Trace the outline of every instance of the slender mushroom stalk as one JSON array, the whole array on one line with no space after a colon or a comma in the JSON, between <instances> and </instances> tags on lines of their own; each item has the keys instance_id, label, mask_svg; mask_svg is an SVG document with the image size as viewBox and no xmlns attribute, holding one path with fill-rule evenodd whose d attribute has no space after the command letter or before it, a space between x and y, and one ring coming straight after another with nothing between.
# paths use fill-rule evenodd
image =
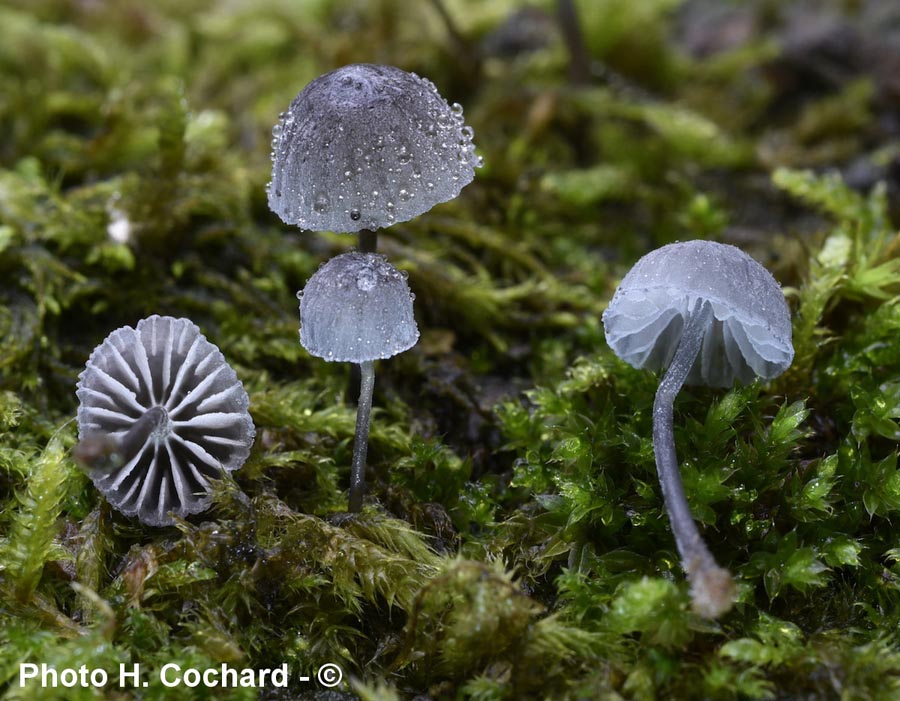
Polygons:
<instances>
[{"instance_id":1,"label":"slender mushroom stalk","mask_svg":"<svg viewBox=\"0 0 900 701\"><path fill-rule=\"evenodd\" d=\"M569 80L574 85L587 85L590 78L590 59L586 47L577 9L573 0L557 0L556 6L557 12L557 17L569 55Z\"/></svg>"},{"instance_id":2,"label":"slender mushroom stalk","mask_svg":"<svg viewBox=\"0 0 900 701\"><path fill-rule=\"evenodd\" d=\"M359 231L359 240L358 251L361 253L373 253L377 252L377 244L378 236L377 231L368 229L363 229Z\"/></svg>"},{"instance_id":3,"label":"slender mushroom stalk","mask_svg":"<svg viewBox=\"0 0 900 701\"><path fill-rule=\"evenodd\" d=\"M374 361L365 361L359 365L361 378L360 385L360 393L357 408L357 416L350 484L348 511L353 512L361 512L362 502L366 486L365 473L374 381Z\"/></svg>"},{"instance_id":4,"label":"slender mushroom stalk","mask_svg":"<svg viewBox=\"0 0 900 701\"><path fill-rule=\"evenodd\" d=\"M671 526L684 568L692 587L692 597L695 609L704 616L714 618L730 608L734 594L733 579L728 571L718 566L702 538L692 517L681 479L674 438L673 417L673 404L698 356L713 313L711 304L698 299L684 329L672 360L659 385L653 407L653 441L657 470Z\"/></svg>"},{"instance_id":5,"label":"slender mushroom stalk","mask_svg":"<svg viewBox=\"0 0 900 701\"><path fill-rule=\"evenodd\" d=\"M603 316L607 342L618 356L636 368L666 369L656 395L653 412L653 443L659 479L676 544L690 585L694 611L712 619L726 612L733 603L735 587L731 574L717 564L706 546L692 518L680 476L673 432L673 401L685 383L729 387L737 380L748 383L757 377L774 378L789 366L793 357L790 314L780 287L768 271L738 248L701 240L667 245L642 257L623 279Z\"/></svg>"},{"instance_id":6,"label":"slender mushroom stalk","mask_svg":"<svg viewBox=\"0 0 900 701\"><path fill-rule=\"evenodd\" d=\"M77 462L87 469L101 473L120 469L124 463L124 456L137 454L153 433L160 430L167 418L165 411L162 407L150 407L119 439L101 431L86 432L73 449L72 453Z\"/></svg>"}]
</instances>

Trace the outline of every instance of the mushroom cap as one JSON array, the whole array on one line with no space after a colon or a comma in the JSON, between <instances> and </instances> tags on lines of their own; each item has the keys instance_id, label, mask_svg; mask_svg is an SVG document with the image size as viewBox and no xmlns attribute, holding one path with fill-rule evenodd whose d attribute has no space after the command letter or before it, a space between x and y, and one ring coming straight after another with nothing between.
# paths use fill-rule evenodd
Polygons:
<instances>
[{"instance_id":1,"label":"mushroom cap","mask_svg":"<svg viewBox=\"0 0 900 701\"><path fill-rule=\"evenodd\" d=\"M722 387L731 386L736 379L747 384L757 377L770 379L779 375L791 364L793 357L791 317L780 286L766 269L735 246L706 241L689 241L664 246L642 257L622 280L603 316L607 342L616 354L635 368L660 369L669 365L688 319L698 300L709 301L713 310L712 322L705 332L701 350L687 378L688 383Z\"/></svg>"},{"instance_id":2,"label":"mushroom cap","mask_svg":"<svg viewBox=\"0 0 900 701\"><path fill-rule=\"evenodd\" d=\"M359 363L391 357L412 347L417 342L419 334L413 313L413 297L406 280L406 273L395 268L382 254L350 252L338 256L324 263L310 279L300 295L300 342L310 354L328 361Z\"/></svg>"},{"instance_id":3,"label":"mushroom cap","mask_svg":"<svg viewBox=\"0 0 900 701\"><path fill-rule=\"evenodd\" d=\"M475 155L471 127L464 125L461 105L448 105L431 81L389 65L351 64L313 79L296 97L273 130L272 179L267 189L269 206L285 222L305 229L346 233L382 228L417 217L437 204L454 198L474 178L474 169L482 160Z\"/></svg>"},{"instance_id":4,"label":"mushroom cap","mask_svg":"<svg viewBox=\"0 0 900 701\"><path fill-rule=\"evenodd\" d=\"M112 332L92 353L77 383L79 439L104 438L121 451L111 468L88 471L97 489L121 512L157 527L175 522L169 511L181 517L206 510L210 504L209 481L221 477L221 470L233 471L242 465L248 457L256 429L248 412L249 398L240 381L217 347L206 339L189 319L154 315L139 321L136 328L126 326Z\"/></svg>"}]
</instances>

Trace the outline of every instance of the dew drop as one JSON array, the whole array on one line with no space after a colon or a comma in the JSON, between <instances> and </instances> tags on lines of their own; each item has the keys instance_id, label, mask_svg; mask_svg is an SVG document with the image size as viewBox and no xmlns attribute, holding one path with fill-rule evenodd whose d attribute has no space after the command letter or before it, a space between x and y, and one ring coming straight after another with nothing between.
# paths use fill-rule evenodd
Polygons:
<instances>
[{"instance_id":1,"label":"dew drop","mask_svg":"<svg viewBox=\"0 0 900 701\"><path fill-rule=\"evenodd\" d=\"M377 275L374 270L366 268L362 270L357 274L356 283L358 290L365 292L369 292L375 288L377 281Z\"/></svg>"},{"instance_id":2,"label":"dew drop","mask_svg":"<svg viewBox=\"0 0 900 701\"><path fill-rule=\"evenodd\" d=\"M361 217L361 212L357 209L352 209L349 213L350 218L354 221L358 221Z\"/></svg>"}]
</instances>

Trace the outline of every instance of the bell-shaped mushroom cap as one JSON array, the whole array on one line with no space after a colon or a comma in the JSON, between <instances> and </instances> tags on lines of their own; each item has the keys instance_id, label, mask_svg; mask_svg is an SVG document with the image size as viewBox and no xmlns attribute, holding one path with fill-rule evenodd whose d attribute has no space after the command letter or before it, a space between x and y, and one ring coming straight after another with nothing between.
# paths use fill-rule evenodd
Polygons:
<instances>
[{"instance_id":1,"label":"bell-shaped mushroom cap","mask_svg":"<svg viewBox=\"0 0 900 701\"><path fill-rule=\"evenodd\" d=\"M301 344L312 355L331 361L358 363L391 357L412 347L417 342L419 335L413 313L413 297L406 281L406 273L398 270L381 254L350 252L338 256L324 263L311 278L300 295Z\"/></svg>"},{"instance_id":2,"label":"bell-shaped mushroom cap","mask_svg":"<svg viewBox=\"0 0 900 701\"><path fill-rule=\"evenodd\" d=\"M464 124L461 106L449 106L431 81L391 66L354 63L319 77L308 84L294 100L273 131L273 169L268 191L269 206L284 222L312 230L347 233L382 228L414 218L442 202L455 198L463 187L471 182L481 159L474 154L473 130Z\"/></svg>"},{"instance_id":3,"label":"bell-shaped mushroom cap","mask_svg":"<svg viewBox=\"0 0 900 701\"><path fill-rule=\"evenodd\" d=\"M110 468L89 470L94 484L115 508L152 526L168 525L174 521L169 511L181 517L208 509L210 481L240 467L248 457L256 430L248 412L249 396L218 348L207 340L191 320L154 315L138 322L136 329L127 325L111 333L92 353L77 383L79 439L91 441L101 437L121 452Z\"/></svg>"},{"instance_id":4,"label":"bell-shaped mushroom cap","mask_svg":"<svg viewBox=\"0 0 900 701\"><path fill-rule=\"evenodd\" d=\"M791 318L781 288L768 271L744 252L733 246L705 241L691 241L666 245L642 257L622 280L603 316L607 342L618 356L636 368L659 369L669 365L689 315L699 299L712 305L713 315L710 327L706 329L701 350L687 378L688 383L725 387L732 385L736 379L747 384L757 377L769 379L781 374L793 360Z\"/></svg>"}]
</instances>

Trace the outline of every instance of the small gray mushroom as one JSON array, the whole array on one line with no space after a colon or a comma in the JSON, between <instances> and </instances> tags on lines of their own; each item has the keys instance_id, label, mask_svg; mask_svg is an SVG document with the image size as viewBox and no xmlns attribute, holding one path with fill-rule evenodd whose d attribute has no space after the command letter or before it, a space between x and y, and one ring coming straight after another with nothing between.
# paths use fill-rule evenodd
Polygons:
<instances>
[{"instance_id":1,"label":"small gray mushroom","mask_svg":"<svg viewBox=\"0 0 900 701\"><path fill-rule=\"evenodd\" d=\"M474 168L482 165L472 142L473 130L464 124L461 105L448 105L431 81L389 65L351 64L313 79L296 97L273 130L272 157L272 179L267 188L269 206L285 222L305 229L346 233L370 231L412 219L444 201L452 199L474 178Z\"/></svg>"},{"instance_id":2,"label":"small gray mushroom","mask_svg":"<svg viewBox=\"0 0 900 701\"><path fill-rule=\"evenodd\" d=\"M374 383L374 361L391 357L412 347L420 337L413 315L413 297L406 281L406 274L398 270L381 255L372 253L348 252L327 261L310 279L300 295L300 342L310 354L328 361L357 363L360 367L361 379L349 498L349 510L357 513L361 508L365 485L365 469Z\"/></svg>"},{"instance_id":3,"label":"small gray mushroom","mask_svg":"<svg viewBox=\"0 0 900 701\"><path fill-rule=\"evenodd\" d=\"M77 383L79 440L75 454L86 467L97 489L121 512L154 526L171 525L176 517L202 512L210 506L209 484L224 471L235 471L247 460L256 430L248 411L249 398L240 381L217 347L206 339L195 324L188 319L154 315L138 322L136 329L127 325L111 333L92 353Z\"/></svg>"},{"instance_id":4,"label":"small gray mushroom","mask_svg":"<svg viewBox=\"0 0 900 701\"><path fill-rule=\"evenodd\" d=\"M679 472L673 432L673 402L684 383L728 387L737 380L746 383L757 377L770 380L783 372L793 360L791 318L781 288L768 271L744 252L732 246L702 240L667 245L642 257L622 280L602 318L608 344L618 356L636 368L658 369L667 368L658 388L653 411L653 441L658 473L674 536L691 588L694 610L711 619L727 611L733 603L734 585L730 572L718 566L702 539L690 513Z\"/></svg>"}]
</instances>

